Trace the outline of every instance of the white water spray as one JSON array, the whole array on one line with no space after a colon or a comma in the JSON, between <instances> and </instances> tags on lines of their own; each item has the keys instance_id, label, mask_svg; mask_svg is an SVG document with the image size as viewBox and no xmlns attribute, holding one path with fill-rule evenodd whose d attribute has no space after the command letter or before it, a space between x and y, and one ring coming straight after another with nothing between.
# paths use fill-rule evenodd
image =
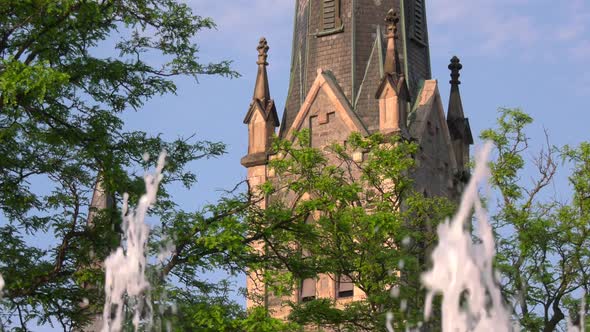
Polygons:
<instances>
[{"instance_id":1,"label":"white water spray","mask_svg":"<svg viewBox=\"0 0 590 332\"><path fill-rule=\"evenodd\" d=\"M447 220L437 228L439 243L432 253L433 268L423 274L421 281L428 291L425 306L425 319L429 318L432 311L432 302L435 295L442 295L442 332L481 332L488 331L507 332L521 330L516 322L511 320L510 312L503 300L496 275L493 269L493 261L495 254L495 243L491 225L488 221L488 214L482 206L477 187L485 183L490 174L488 162L492 146L489 142L477 156L476 167L469 183L464 191L458 212L451 221ZM474 245L469 228L473 209L478 222L477 227L480 242ZM584 320L583 315L584 301L581 306L581 327L576 327L568 319L568 332L584 332ZM387 317L387 328L390 332L394 331L392 326L393 316L390 312Z\"/></svg>"},{"instance_id":2,"label":"white water spray","mask_svg":"<svg viewBox=\"0 0 590 332\"><path fill-rule=\"evenodd\" d=\"M585 315L584 317L585 311L585 304L586 306L585 299L585 295L583 295L582 298L583 299L581 302L579 316L580 314L580 319L579 326L577 326L572 323L570 318L568 316L567 323L567 330L570 332L584 332L585 330Z\"/></svg>"},{"instance_id":3,"label":"white water spray","mask_svg":"<svg viewBox=\"0 0 590 332\"><path fill-rule=\"evenodd\" d=\"M486 181L490 173L487 163L492 145L487 143L476 159L476 167L469 183L463 193L462 200L458 211L451 221L448 220L438 226L437 233L439 241L431 256L433 264L433 268L422 275L421 281L428 291L425 306L425 317L427 321L431 315L434 295L442 294L442 330L446 332L467 331L481 332L486 331L508 332L513 330L508 311L505 307L495 279L492 265L495 252L495 244L491 227L487 218L487 214L481 205L478 193L478 186ZM470 232L466 229L474 207L475 209L481 243L474 245ZM387 325L388 331L393 332L392 323L393 315L389 313Z\"/></svg>"},{"instance_id":4,"label":"white water spray","mask_svg":"<svg viewBox=\"0 0 590 332\"><path fill-rule=\"evenodd\" d=\"M474 173L464 192L459 210L452 221L447 221L439 226L437 231L439 243L432 253L433 268L422 275L422 283L428 290L425 308L425 315L427 319L431 315L433 296L440 293L443 297L442 308L442 331L494 331L503 332L512 331L514 327L502 298L493 269L493 261L495 253L495 243L491 226L488 221L487 212L483 209L478 193L478 186L486 181L490 173L487 162L492 146L488 142L478 156ZM476 218L478 222L477 227L481 243L474 244L468 230L471 217L472 209L475 209Z\"/></svg>"},{"instance_id":5,"label":"white water spray","mask_svg":"<svg viewBox=\"0 0 590 332\"><path fill-rule=\"evenodd\" d=\"M162 153L159 157L155 174L146 174L144 178L147 192L141 197L135 210L128 212L128 195L124 194L123 213L123 220L124 240L121 246L105 260L106 275L105 280L105 290L106 296L103 315L103 332L116 332L121 331L123 323L125 305L131 305L133 312L133 323L136 332L142 322L149 327L152 322L152 309L149 295L150 285L146 277L145 272L147 266L146 251L149 234L149 227L144 221L147 211L156 201L156 196L159 184L161 180L166 154Z\"/></svg>"}]
</instances>

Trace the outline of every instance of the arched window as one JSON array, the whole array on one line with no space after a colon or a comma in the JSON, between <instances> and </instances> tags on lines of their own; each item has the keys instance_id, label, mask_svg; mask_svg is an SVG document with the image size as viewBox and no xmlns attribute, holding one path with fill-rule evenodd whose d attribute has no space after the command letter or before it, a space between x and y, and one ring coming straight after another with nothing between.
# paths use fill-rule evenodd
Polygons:
<instances>
[{"instance_id":1,"label":"arched window","mask_svg":"<svg viewBox=\"0 0 590 332\"><path fill-rule=\"evenodd\" d=\"M341 28L342 24L340 9L340 0L322 0L322 8L321 15L322 13L321 22L321 31L330 31L335 30Z\"/></svg>"}]
</instances>

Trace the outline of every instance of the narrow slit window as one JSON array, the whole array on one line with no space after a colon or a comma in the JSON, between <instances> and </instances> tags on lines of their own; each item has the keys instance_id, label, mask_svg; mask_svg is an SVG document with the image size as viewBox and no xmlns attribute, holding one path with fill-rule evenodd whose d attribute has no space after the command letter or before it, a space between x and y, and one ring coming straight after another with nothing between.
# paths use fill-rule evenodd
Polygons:
<instances>
[{"instance_id":1,"label":"narrow slit window","mask_svg":"<svg viewBox=\"0 0 590 332\"><path fill-rule=\"evenodd\" d=\"M342 23L340 13L340 0L322 0L322 25L321 27L322 31L328 31L335 30L341 27Z\"/></svg>"},{"instance_id":2,"label":"narrow slit window","mask_svg":"<svg viewBox=\"0 0 590 332\"><path fill-rule=\"evenodd\" d=\"M435 134L435 132L431 122L429 121L427 121L427 130L430 136L434 136Z\"/></svg>"},{"instance_id":3,"label":"narrow slit window","mask_svg":"<svg viewBox=\"0 0 590 332\"><path fill-rule=\"evenodd\" d=\"M316 280L313 278L307 278L302 281L301 288L301 302L305 302L314 300L316 297Z\"/></svg>"},{"instance_id":4,"label":"narrow slit window","mask_svg":"<svg viewBox=\"0 0 590 332\"><path fill-rule=\"evenodd\" d=\"M353 297L354 293L354 285L351 279L347 276L342 275L338 279L337 287L337 292L338 298L344 298Z\"/></svg>"},{"instance_id":5,"label":"narrow slit window","mask_svg":"<svg viewBox=\"0 0 590 332\"><path fill-rule=\"evenodd\" d=\"M424 0L414 0L413 13L412 35L412 39L423 45L426 45L426 24L425 9L425 5Z\"/></svg>"}]
</instances>

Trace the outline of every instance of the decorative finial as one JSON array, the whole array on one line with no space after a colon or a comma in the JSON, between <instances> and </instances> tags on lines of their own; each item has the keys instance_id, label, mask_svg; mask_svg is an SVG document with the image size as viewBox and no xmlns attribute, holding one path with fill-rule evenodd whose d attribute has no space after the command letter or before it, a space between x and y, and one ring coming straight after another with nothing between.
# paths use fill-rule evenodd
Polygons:
<instances>
[{"instance_id":1,"label":"decorative finial","mask_svg":"<svg viewBox=\"0 0 590 332\"><path fill-rule=\"evenodd\" d=\"M387 14L385 20L387 24L388 34L388 35L392 35L393 37L397 39L398 37L398 24L400 20L398 12L393 9L390 9Z\"/></svg>"},{"instance_id":2,"label":"decorative finial","mask_svg":"<svg viewBox=\"0 0 590 332\"><path fill-rule=\"evenodd\" d=\"M270 96L269 85L266 67L268 65L267 60L269 47L266 38L260 37L259 43L257 47L258 53L258 72L256 80L256 84L254 94L254 99L270 101Z\"/></svg>"},{"instance_id":3,"label":"decorative finial","mask_svg":"<svg viewBox=\"0 0 590 332\"><path fill-rule=\"evenodd\" d=\"M257 64L262 65L267 65L269 64L265 61L267 60L269 47L266 38L262 37L261 38L257 47L257 49L259 53L258 60Z\"/></svg>"},{"instance_id":4,"label":"decorative finial","mask_svg":"<svg viewBox=\"0 0 590 332\"><path fill-rule=\"evenodd\" d=\"M456 56L455 56L450 60L451 62L448 67L451 72L451 79L450 83L454 85L458 85L462 83L460 81L459 79L460 75L460 71L463 67L461 63L460 64L460 59Z\"/></svg>"}]
</instances>

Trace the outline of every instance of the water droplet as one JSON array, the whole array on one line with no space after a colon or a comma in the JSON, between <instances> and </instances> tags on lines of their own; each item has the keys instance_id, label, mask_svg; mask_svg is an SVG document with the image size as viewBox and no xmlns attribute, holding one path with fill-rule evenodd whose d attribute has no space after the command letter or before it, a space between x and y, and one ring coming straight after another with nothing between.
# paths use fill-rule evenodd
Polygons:
<instances>
[{"instance_id":1,"label":"water droplet","mask_svg":"<svg viewBox=\"0 0 590 332\"><path fill-rule=\"evenodd\" d=\"M408 236L406 236L402 241L402 245L406 247L408 247L411 243L411 238Z\"/></svg>"}]
</instances>

